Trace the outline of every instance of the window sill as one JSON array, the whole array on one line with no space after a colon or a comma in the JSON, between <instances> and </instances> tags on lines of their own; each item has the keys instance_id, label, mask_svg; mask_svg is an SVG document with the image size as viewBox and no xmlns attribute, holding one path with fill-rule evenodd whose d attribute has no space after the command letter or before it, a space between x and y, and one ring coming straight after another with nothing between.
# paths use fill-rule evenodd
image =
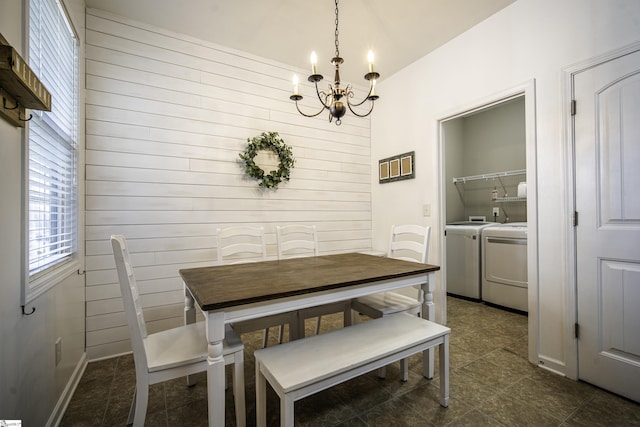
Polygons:
<instances>
[{"instance_id":1,"label":"window sill","mask_svg":"<svg viewBox=\"0 0 640 427\"><path fill-rule=\"evenodd\" d=\"M73 274L77 274L81 267L79 261L72 259L47 272L32 279L27 278L27 282L23 290L23 304L25 305L33 301L46 292Z\"/></svg>"}]
</instances>

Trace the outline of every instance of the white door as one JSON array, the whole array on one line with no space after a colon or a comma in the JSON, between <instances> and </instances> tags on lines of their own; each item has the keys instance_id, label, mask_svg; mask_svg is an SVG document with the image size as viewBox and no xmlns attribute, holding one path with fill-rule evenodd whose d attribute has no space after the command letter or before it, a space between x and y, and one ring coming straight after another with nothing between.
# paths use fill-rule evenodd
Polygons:
<instances>
[{"instance_id":1,"label":"white door","mask_svg":"<svg viewBox=\"0 0 640 427\"><path fill-rule=\"evenodd\" d=\"M576 102L575 128L576 208L578 215L576 234L577 289L579 333L578 344L578 375L580 379L640 402L640 50L578 73L574 77L574 98Z\"/></svg>"}]
</instances>

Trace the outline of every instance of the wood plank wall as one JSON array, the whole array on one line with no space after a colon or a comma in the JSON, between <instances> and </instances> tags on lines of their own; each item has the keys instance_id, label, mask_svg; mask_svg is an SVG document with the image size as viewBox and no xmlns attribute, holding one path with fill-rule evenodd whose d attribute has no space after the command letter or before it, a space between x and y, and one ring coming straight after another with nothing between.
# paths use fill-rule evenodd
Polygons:
<instances>
[{"instance_id":1,"label":"wood plank wall","mask_svg":"<svg viewBox=\"0 0 640 427\"><path fill-rule=\"evenodd\" d=\"M321 254L371 249L371 170L369 120L347 115L340 127L328 123L325 113L314 119L301 117L290 100L292 68L272 61L143 24L97 10L88 9L86 29L86 281L87 351L89 359L108 357L131 350L109 238L111 234L123 234L128 240L149 332L182 324L184 296L178 269L213 264L216 257L215 228L243 224L266 227L269 257L276 257L275 225L294 223L315 224L318 228ZM244 150L248 139L265 131L277 131L293 151L296 162L289 181L275 191L262 191L245 176L237 155ZM300 86L310 111L316 109L311 86Z\"/></svg>"}]
</instances>

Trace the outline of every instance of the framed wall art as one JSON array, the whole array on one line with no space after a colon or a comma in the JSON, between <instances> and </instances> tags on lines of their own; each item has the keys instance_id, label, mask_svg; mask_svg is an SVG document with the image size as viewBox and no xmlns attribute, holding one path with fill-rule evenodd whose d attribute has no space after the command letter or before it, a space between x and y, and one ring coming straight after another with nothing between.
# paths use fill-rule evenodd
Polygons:
<instances>
[{"instance_id":1,"label":"framed wall art","mask_svg":"<svg viewBox=\"0 0 640 427\"><path fill-rule=\"evenodd\" d=\"M379 164L379 179L382 183L383 180L388 180L389 178L389 162L387 161L380 161Z\"/></svg>"},{"instance_id":2,"label":"framed wall art","mask_svg":"<svg viewBox=\"0 0 640 427\"><path fill-rule=\"evenodd\" d=\"M379 183L385 183L407 179L415 178L415 151L406 153L379 160Z\"/></svg>"}]
</instances>

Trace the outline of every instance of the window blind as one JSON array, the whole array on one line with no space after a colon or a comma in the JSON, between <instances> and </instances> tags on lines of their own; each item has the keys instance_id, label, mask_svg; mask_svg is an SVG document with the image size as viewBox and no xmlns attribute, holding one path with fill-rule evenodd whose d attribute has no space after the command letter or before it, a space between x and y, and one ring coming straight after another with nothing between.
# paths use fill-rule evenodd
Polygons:
<instances>
[{"instance_id":1,"label":"window blind","mask_svg":"<svg viewBox=\"0 0 640 427\"><path fill-rule=\"evenodd\" d=\"M77 121L78 78L77 40L61 3L56 0L29 0L29 65L52 95L52 112L31 111L33 118L29 123L28 172L28 266L30 282L66 261L71 259L77 248Z\"/></svg>"}]
</instances>

